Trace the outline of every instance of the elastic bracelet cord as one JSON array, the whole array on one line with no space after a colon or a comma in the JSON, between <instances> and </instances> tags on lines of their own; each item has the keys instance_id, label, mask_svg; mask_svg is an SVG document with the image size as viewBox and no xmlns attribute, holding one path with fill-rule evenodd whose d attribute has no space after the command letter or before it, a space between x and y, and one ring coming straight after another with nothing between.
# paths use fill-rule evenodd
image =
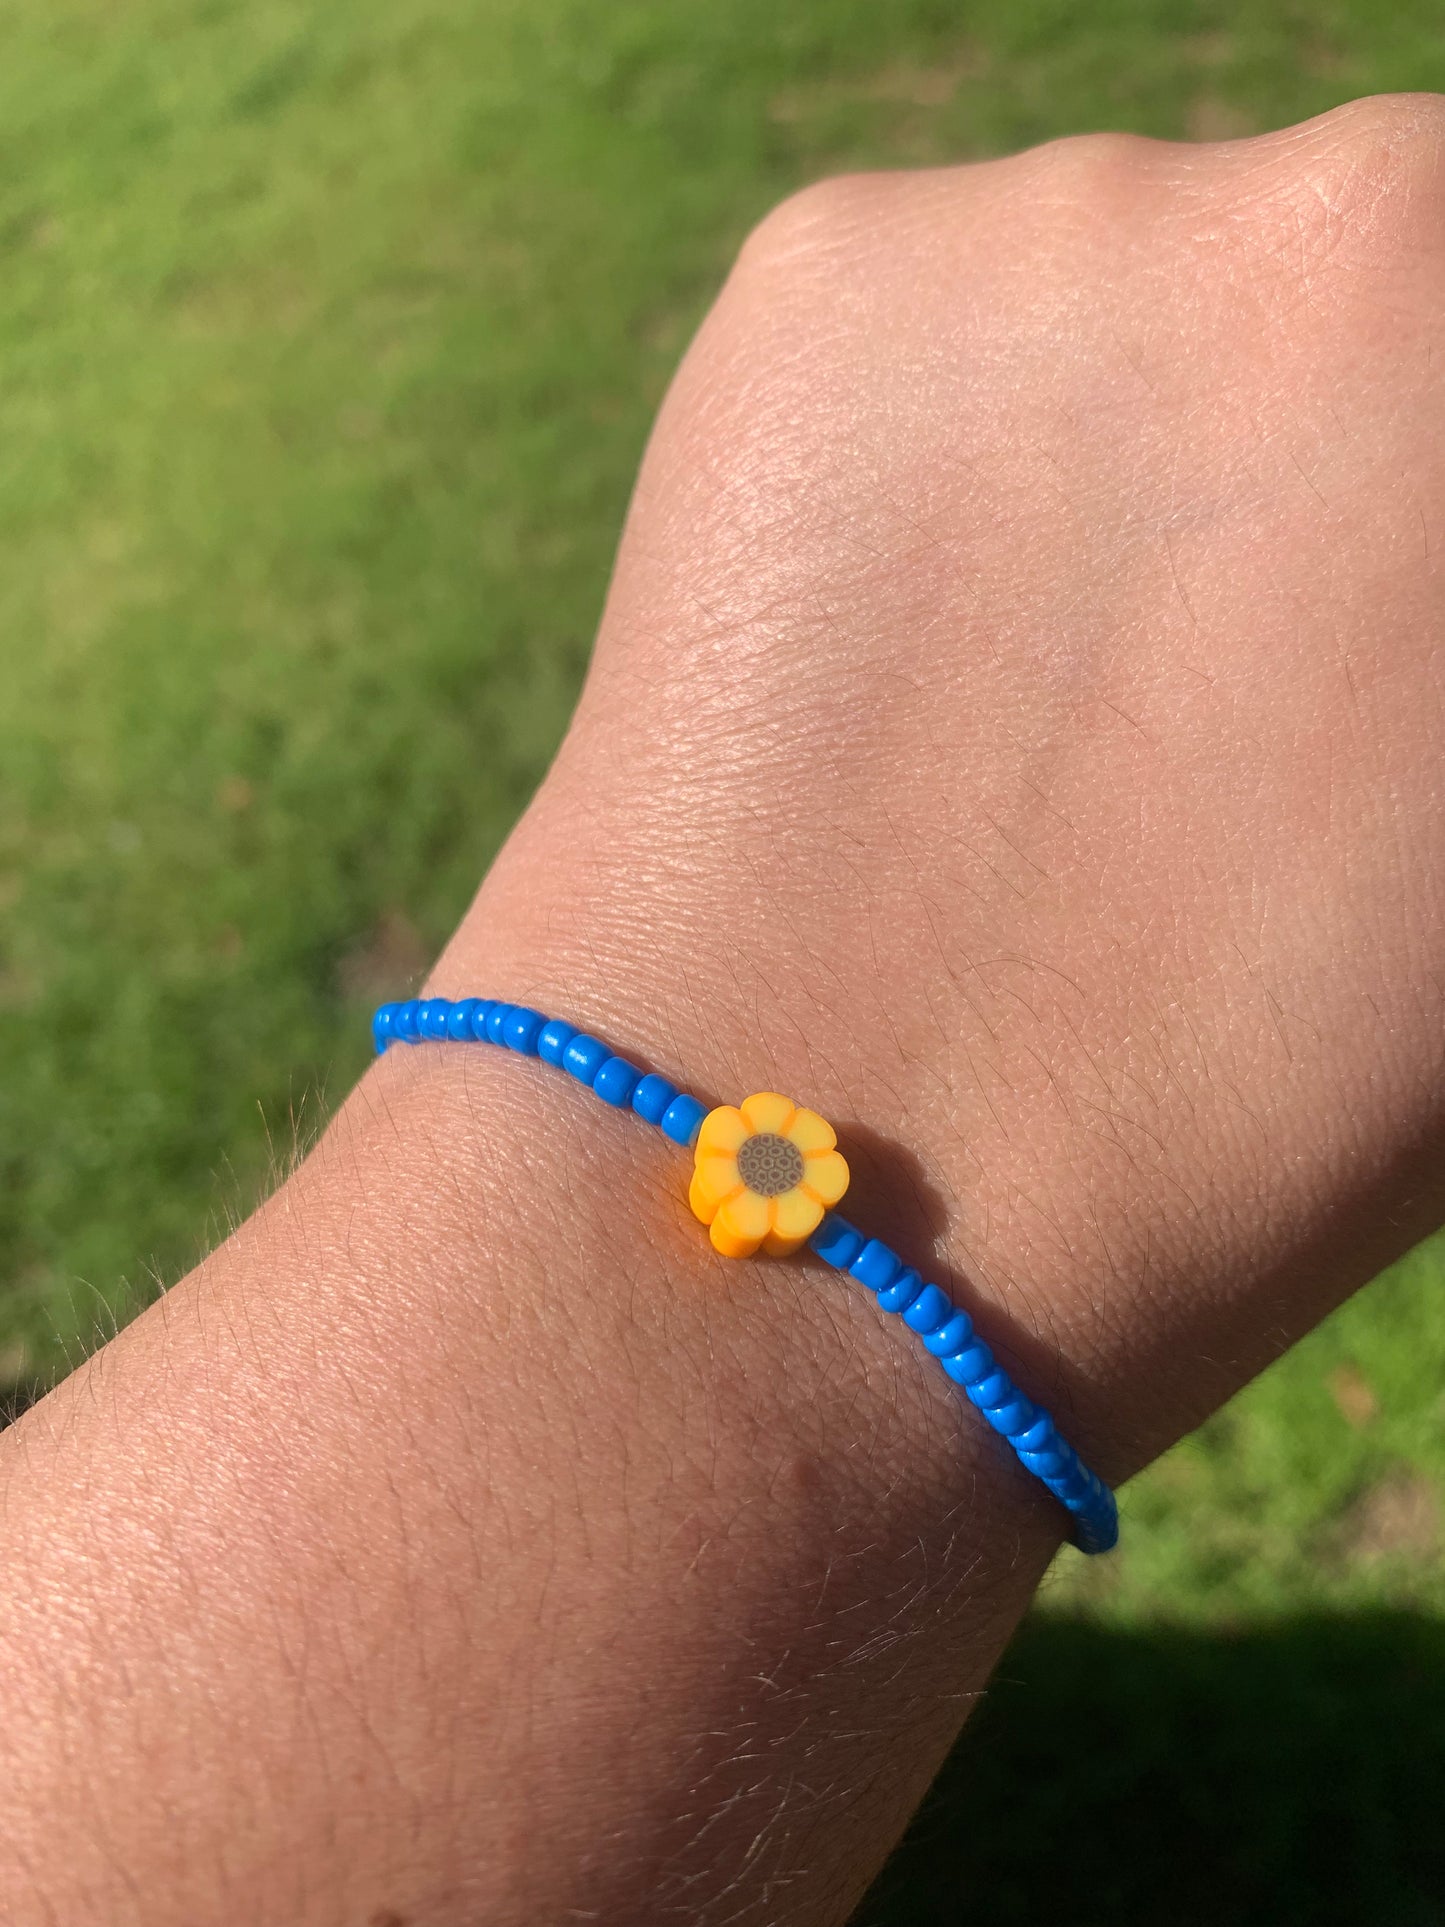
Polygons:
<instances>
[{"instance_id":1,"label":"elastic bracelet cord","mask_svg":"<svg viewBox=\"0 0 1445 1927\"><path fill-rule=\"evenodd\" d=\"M627 1109L697 1157L689 1201L720 1251L738 1257L760 1250L781 1255L806 1243L815 1255L872 1291L881 1310L899 1316L988 1423L1070 1514L1073 1543L1088 1555L1109 1551L1118 1540L1115 1496L1061 1436L1050 1415L1027 1398L1001 1367L967 1313L880 1240L869 1237L832 1209L848 1182L847 1168L826 1121L774 1093L759 1093L739 1107L708 1107L658 1074L646 1074L600 1040L532 1009L476 997L455 1001L437 998L385 1004L374 1014L373 1038L379 1054L393 1042L474 1041L493 1043L559 1067L614 1108Z\"/></svg>"}]
</instances>

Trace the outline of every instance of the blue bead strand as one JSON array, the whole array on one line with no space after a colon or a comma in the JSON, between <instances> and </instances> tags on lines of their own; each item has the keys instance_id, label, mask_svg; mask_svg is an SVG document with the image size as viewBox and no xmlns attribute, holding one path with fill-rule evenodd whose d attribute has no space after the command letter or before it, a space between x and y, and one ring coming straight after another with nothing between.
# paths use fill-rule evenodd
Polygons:
<instances>
[{"instance_id":1,"label":"blue bead strand","mask_svg":"<svg viewBox=\"0 0 1445 1927\"><path fill-rule=\"evenodd\" d=\"M965 1312L882 1241L867 1236L835 1212L828 1212L808 1244L815 1255L875 1293L880 1310L899 1316L1031 1474L1040 1480L1072 1516L1074 1543L1085 1553L1104 1553L1118 1542L1118 1516L1114 1495L1059 1434L1051 1416L1033 1404L1005 1373ZM378 1055L394 1042L483 1040L559 1067L614 1108L628 1109L685 1149L693 1145L709 1108L656 1073L644 1074L600 1040L527 1007L478 998L454 1001L435 998L384 1004L375 1013L371 1032Z\"/></svg>"}]
</instances>

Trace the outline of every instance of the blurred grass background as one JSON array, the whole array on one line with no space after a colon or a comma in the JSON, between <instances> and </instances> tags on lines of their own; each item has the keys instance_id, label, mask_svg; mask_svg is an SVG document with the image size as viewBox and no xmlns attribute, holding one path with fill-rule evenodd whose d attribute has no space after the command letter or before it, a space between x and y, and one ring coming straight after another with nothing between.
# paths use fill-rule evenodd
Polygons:
<instances>
[{"instance_id":1,"label":"blurred grass background","mask_svg":"<svg viewBox=\"0 0 1445 1927\"><path fill-rule=\"evenodd\" d=\"M1445 87L1445 16L1434 1L1178 0L868 0L385 0L8 0L0 22L0 1389L21 1400L189 1263L363 1066L370 1003L413 979L455 919L557 742L582 672L634 466L666 379L747 227L789 188L837 168L965 160L1094 126L1197 139L1246 135L1375 90ZM1445 1782L1445 1308L1440 1245L1400 1265L1129 1491L1122 1553L1090 1564L1067 1554L930 1808L864 1911L872 1922L1445 1922L1445 1846L1426 1791Z\"/></svg>"}]
</instances>

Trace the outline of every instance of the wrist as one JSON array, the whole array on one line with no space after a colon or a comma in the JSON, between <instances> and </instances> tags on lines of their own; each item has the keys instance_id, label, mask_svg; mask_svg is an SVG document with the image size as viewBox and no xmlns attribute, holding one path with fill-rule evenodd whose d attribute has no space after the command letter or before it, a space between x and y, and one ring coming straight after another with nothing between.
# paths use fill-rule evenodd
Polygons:
<instances>
[{"instance_id":1,"label":"wrist","mask_svg":"<svg viewBox=\"0 0 1445 1927\"><path fill-rule=\"evenodd\" d=\"M935 1037L898 1021L913 989L907 979L851 976L845 997L817 964L777 953L777 918L734 916L726 949L718 949L715 889L704 917L670 826L660 825L654 844L670 893L644 867L628 880L607 864L608 835L580 849L554 826L575 819L567 803L545 792L503 856L429 982L429 994L457 997L480 992L540 1007L603 1037L622 1055L715 1103L736 1103L750 1091L777 1087L823 1113L836 1127L853 1176L842 1214L891 1245L969 1311L1004 1366L1108 1475L1135 1470L1129 1446L1113 1436L1107 1364L1092 1349L1097 1301L1085 1279L1037 1251L1018 1215L997 1203L1014 1181L1015 1147L997 1111L965 1113L966 1087L955 1100ZM840 1295L845 1300L850 1358L878 1356L903 1377L889 1395L976 1432L982 1423L909 1335L891 1327L861 1292L805 1254L782 1274L807 1279L821 1318ZM699 1231L683 1205L691 1164L674 1156L672 1262L697 1264ZM1062 1149L1058 1171L1039 1174L1040 1193L1051 1192L1055 1228L1069 1213L1075 1173ZM990 1438L986 1448L1008 1458L1003 1442Z\"/></svg>"},{"instance_id":2,"label":"wrist","mask_svg":"<svg viewBox=\"0 0 1445 1927\"><path fill-rule=\"evenodd\" d=\"M830 1236L826 1265L806 1254L782 1273L767 1261L750 1269L756 1272L757 1297L764 1304L764 1320L783 1316L796 1321L799 1334L817 1339L816 1318L832 1319L836 1337L838 1313L811 1301L838 1296L841 1291L853 1302L846 1306L850 1356L842 1364L855 1371L871 1351L888 1360L891 1406L902 1410L917 1432L931 1425L946 1427L957 1449L956 1431L961 1418L976 1449L980 1428L994 1453L1012 1464L1010 1449L1015 1447L1036 1478L1043 1479L1066 1507L1090 1513L1082 1541L1096 1551L1113 1542L1112 1502L1096 1478L1080 1467L1074 1453L1059 1440L1048 1414L1012 1385L1004 1362L989 1346L988 1323L997 1328L1001 1320L988 1321L975 1340L970 1318L959 1314L946 1293L930 1282L925 1291L921 1274L892 1253L878 1235L881 1229L876 1211L861 1234L844 1223ZM732 1138L734 1128L746 1140L748 1125L733 1105L726 1102L707 1125L697 1151L696 1177L690 1154L684 1165L674 1151L672 1161L678 1165L675 1196L692 1180L692 1206L711 1222L707 1196L698 1204L697 1183L712 1172L710 1183L730 1183L739 1190L737 1209L745 1213L735 1224L726 1218L726 1207L711 1235L719 1250L736 1257L741 1242L742 1256L751 1253L771 1222L796 1245L819 1226L825 1207L834 1204L849 1176L839 1156L828 1148L834 1139L817 1116L807 1125L807 1112L800 1114L809 1136L798 1140L814 1148L807 1154L823 1160L817 1167L824 1188L820 1203L805 1181L783 1202L784 1220L769 1211L766 1197L753 1197L749 1203L745 1180L739 1180L742 1151L734 1165L725 1158L703 1156L709 1133L718 1129L727 1137L725 1150L741 1140ZM476 1048L474 1037L498 1042L515 1029L514 1048L526 1052L535 1049L523 1034L529 1013L511 1010L506 999L477 1005L475 998L458 1004L445 1001L396 1008L394 1030L389 1026L390 1009L380 1014L380 1035L416 1041L419 1012L423 1037L461 1040L461 1049ZM572 1079L556 1077L562 1050L576 1033L570 1018L552 1020L529 1016L533 1030L544 1023L538 1038L542 1062L533 1066L530 1075L545 1081L555 1079L575 1103L578 1089ZM625 1062L614 1062L598 1078L598 1094L607 1086L609 1102L623 1106L623 1135L636 1140L644 1158L651 1146L643 1147L636 1121L626 1117L631 1086L641 1073ZM651 1071L661 1062L663 1076L644 1076L637 1103L651 1121L658 1121L647 1105L649 1086L660 1085L664 1092L673 1093L672 1078L683 1084L697 1083L654 1052L637 1053L629 1042L614 1047L641 1056ZM591 1074L614 1046L585 1034L566 1050L566 1067L590 1085ZM603 1023L613 1038L637 1036L647 1029L638 1012ZM690 1107L692 1129L718 1096L741 1101L741 1090L709 1092L709 1100L700 1105L694 1096L682 1098L674 1108ZM685 1242L675 1261L696 1270L698 1230L684 1213ZM588 1000L577 979L588 973L557 970L557 982L572 978L573 988L563 1007L579 1011L579 1004ZM811 1416L827 1411L832 1385L819 1385L817 1393L802 1402ZM545 980L549 960L533 955L529 974L529 995ZM823 1278L827 1267L848 1266L853 1255L864 1253L852 1281L844 1277ZM875 1180L881 1167L897 1166L896 1152L879 1155L879 1146L869 1146ZM442 967L458 977L459 995L465 981L465 966L459 966L454 955ZM508 972L487 959L487 981L505 980ZM855 1390L848 1389L848 1405L855 1415L867 1403ZM746 1103L743 1105L755 1131L771 1130ZM910 1213L888 1212L890 1220L900 1221L911 1231ZM763 1135L754 1147L762 1152L780 1141ZM903 1322L893 1327L879 1312L903 1313ZM868 1284L875 1292L885 1290L877 1308L868 1303ZM800 1385L799 1373L782 1374L796 1395ZM753 1085L779 1081L756 1072L748 1078ZM615 983L605 1001L615 1014L618 1004ZM675 1211L663 1235L675 1242ZM818 1360L828 1364L829 1345L818 1345ZM584 1028L597 1021L586 1011L580 1012ZM779 1099L753 1099L754 1104L778 1105ZM798 1160L799 1179L803 1178L802 1153L791 1151ZM660 1008L656 996L647 1000L649 1010ZM433 996L443 993L443 983L431 986ZM725 1167L732 1169L732 1178L718 1177ZM499 926L491 919L485 927L490 934ZM944 1342L920 1335L938 1332ZM715 1271L718 1262L712 1252L707 1254ZM849 1212L855 1209L854 1199L845 1200ZM836 1174L839 1191L829 1189ZM777 1302L785 1290L789 1296L786 1302ZM670 1116L664 1130L674 1130ZM586 963L595 967L595 952ZM550 998L554 1018L558 1006ZM727 1224L719 1239L719 1224ZM1037 1487L1028 1496L1038 1499Z\"/></svg>"},{"instance_id":3,"label":"wrist","mask_svg":"<svg viewBox=\"0 0 1445 1927\"><path fill-rule=\"evenodd\" d=\"M385 1087L388 1118L420 1107L429 1136L444 1138L447 1191L470 1204L442 1242L478 1241L507 1270L545 1271L546 1293L595 1398L606 1394L625 1409L636 1372L650 1375L638 1405L682 1439L694 1414L710 1411L711 1451L742 1487L759 1471L770 1484L781 1465L847 1469L844 1483L865 1506L882 1497L921 1532L954 1511L965 1488L980 1513L996 1504L1022 1515L1004 1530L1049 1542L1063 1522L910 1334L882 1317L867 1291L804 1252L790 1260L720 1258L686 1205L693 1154L597 1099L548 1064L471 1043L389 1051L373 1075ZM680 1066L664 1063L664 1074L690 1083ZM612 1028L620 1052L633 1048Z\"/></svg>"}]
</instances>

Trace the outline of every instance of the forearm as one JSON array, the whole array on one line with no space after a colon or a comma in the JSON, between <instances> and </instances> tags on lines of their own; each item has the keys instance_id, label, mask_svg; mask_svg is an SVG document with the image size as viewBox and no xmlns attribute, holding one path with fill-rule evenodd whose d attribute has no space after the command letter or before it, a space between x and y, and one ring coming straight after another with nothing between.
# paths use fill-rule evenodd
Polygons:
<instances>
[{"instance_id":1,"label":"forearm","mask_svg":"<svg viewBox=\"0 0 1445 1927\"><path fill-rule=\"evenodd\" d=\"M5 1438L3 1881L17 1920L331 1921L377 1918L540 1923L585 1907L604 1919L773 1918L781 1882L792 1921L839 1919L921 1794L1056 1544L1058 1520L927 1362L915 1359L854 1288L813 1266L729 1266L712 1256L684 1208L681 1156L539 1066L462 1047L382 1060L303 1169L227 1246Z\"/></svg>"},{"instance_id":2,"label":"forearm","mask_svg":"<svg viewBox=\"0 0 1445 1927\"><path fill-rule=\"evenodd\" d=\"M837 1923L875 1870L949 1745L1057 1545L1063 1518L923 1355L854 1286L809 1260L739 1265L715 1258L686 1209L684 1155L543 1066L480 1047L434 1047L381 1059L296 1176L223 1249L0 1441L4 1501L0 1869L16 1920L349 1922L392 1914L434 1922L711 1919ZM775 1077L837 1118L856 1171L846 1209L956 1288L1015 1372L1111 1479L1127 1475L1356 1279L1369 1256L1335 1241L1327 1267L1308 1263L1352 1208L1347 1191L1307 1209L1225 1160L1208 1223L1167 1188L1101 1182L1087 1110L1068 1136L1051 1130L1047 1079L948 1094L927 1031L868 1021L878 1005L908 1010L907 971L855 957L852 906L788 984L776 930L747 925L705 999L710 935L683 910L648 902L641 922L666 940L627 949L604 914L607 802L596 849L578 836L574 774L596 771L585 713L576 740L436 972L438 991L492 990L563 1011L709 1097L734 1098ZM1272 1221L1274 1291L1252 1300L1248 1208ZM1125 1236L1139 1199L1170 1236L1153 1268ZM660 867L676 886L687 861L659 835ZM1050 1234L1018 1207L1023 1169ZM1398 1216L1370 1233L1386 1245L1410 1234ZM829 1000L829 967L852 992Z\"/></svg>"}]
</instances>

